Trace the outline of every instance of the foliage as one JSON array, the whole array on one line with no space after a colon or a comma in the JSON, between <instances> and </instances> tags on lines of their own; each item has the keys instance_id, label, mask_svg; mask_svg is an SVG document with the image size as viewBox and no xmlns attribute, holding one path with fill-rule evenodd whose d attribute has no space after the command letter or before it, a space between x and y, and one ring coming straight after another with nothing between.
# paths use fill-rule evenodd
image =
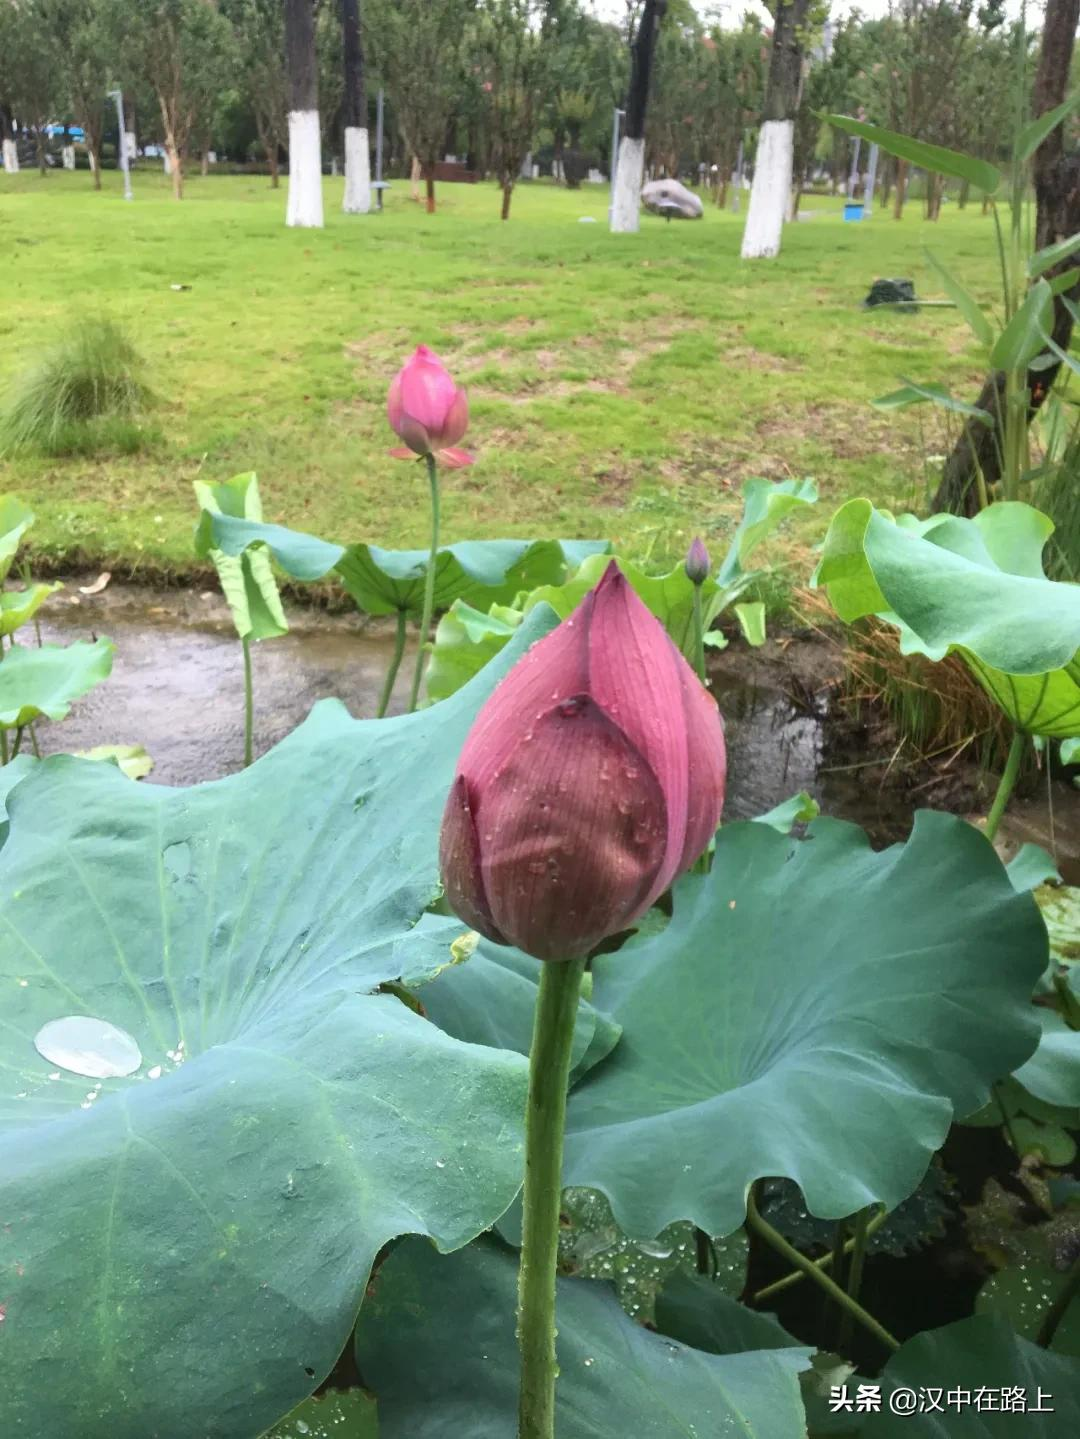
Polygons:
<instances>
[{"instance_id":1,"label":"foliage","mask_svg":"<svg viewBox=\"0 0 1080 1439\"><path fill-rule=\"evenodd\" d=\"M7 452L35 446L47 453L61 453L99 421L110 418L132 418L140 414L153 397L146 380L146 361L122 327L106 317L85 317L71 323L62 337L19 377L0 421L0 441Z\"/></svg>"},{"instance_id":2,"label":"foliage","mask_svg":"<svg viewBox=\"0 0 1080 1439\"><path fill-rule=\"evenodd\" d=\"M200 525L197 552L211 559L215 567L239 637L243 640L272 638L287 632L288 628L267 551L261 546L246 549L238 555L229 555L209 545L205 525ZM262 508L256 475L250 471L218 485L195 480L194 488L201 515L229 515L258 524L262 522Z\"/></svg>"}]
</instances>

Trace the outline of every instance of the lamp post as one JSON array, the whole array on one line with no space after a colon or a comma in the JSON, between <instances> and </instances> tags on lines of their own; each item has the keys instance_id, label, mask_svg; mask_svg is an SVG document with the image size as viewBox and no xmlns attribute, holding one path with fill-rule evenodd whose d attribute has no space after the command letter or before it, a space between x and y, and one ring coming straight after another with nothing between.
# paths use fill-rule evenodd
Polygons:
<instances>
[{"instance_id":1,"label":"lamp post","mask_svg":"<svg viewBox=\"0 0 1080 1439\"><path fill-rule=\"evenodd\" d=\"M130 202L133 198L130 176L129 160L127 149L125 121L123 107L122 90L116 89L108 92L108 97L114 100L118 118L118 153L120 165L124 179L124 199Z\"/></svg>"}]
</instances>

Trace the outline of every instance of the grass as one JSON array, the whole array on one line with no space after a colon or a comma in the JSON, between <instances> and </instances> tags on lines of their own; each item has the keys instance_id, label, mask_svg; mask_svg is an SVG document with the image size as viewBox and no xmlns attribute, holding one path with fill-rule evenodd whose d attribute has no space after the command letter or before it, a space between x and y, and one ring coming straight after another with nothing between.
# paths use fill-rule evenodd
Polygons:
<instances>
[{"instance_id":1,"label":"grass","mask_svg":"<svg viewBox=\"0 0 1080 1439\"><path fill-rule=\"evenodd\" d=\"M382 216L344 217L340 180L326 180L326 231L288 231L283 224L285 194L258 177L193 177L182 204L172 202L163 175L137 172L134 204L124 204L115 173L96 194L84 173L0 176L0 248L6 256L0 324L0 391L81 312L113 315L151 360L159 405L143 449L56 458L26 452L0 460L0 490L16 490L39 514L31 539L37 565L103 564L121 575L167 578L193 570L191 480L258 470L267 518L339 540L368 539L392 547L424 544L427 520L422 472L386 458L385 388L414 344L428 342L470 387L475 467L445 475L444 532L448 539L505 535L608 536L659 561L679 554L697 531L720 550L747 476L814 475L824 497L817 516L795 531L790 577L806 578L806 549L836 504L855 493L900 506L922 501L924 452L945 449L946 439L931 413L878 414L868 401L895 387L897 374L949 381L964 395L980 380L979 358L956 311L864 312L859 304L875 276L909 275L921 296L940 294L921 249L927 242L982 301L992 302L996 284L991 222L974 206L927 226L914 205L903 222L841 223L839 201L806 196L810 220L788 227L778 261L743 263L738 254L743 218L709 208L704 223L670 224L646 216L637 237L606 232L606 190L519 186L509 223L500 224L494 187L440 186L438 214L427 217L396 182Z\"/></svg>"},{"instance_id":2,"label":"grass","mask_svg":"<svg viewBox=\"0 0 1080 1439\"><path fill-rule=\"evenodd\" d=\"M124 434L138 433L130 422L153 398L145 380L146 362L119 324L106 317L85 316L74 321L60 339L15 379L10 400L0 418L0 449L11 454L31 447L51 456L116 448L118 421Z\"/></svg>"}]
</instances>

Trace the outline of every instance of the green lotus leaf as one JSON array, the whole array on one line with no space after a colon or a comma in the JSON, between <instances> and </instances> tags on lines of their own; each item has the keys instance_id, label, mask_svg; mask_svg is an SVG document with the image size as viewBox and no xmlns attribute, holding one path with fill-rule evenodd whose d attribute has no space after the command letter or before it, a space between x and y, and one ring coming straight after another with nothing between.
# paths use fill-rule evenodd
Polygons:
<instances>
[{"instance_id":1,"label":"green lotus leaf","mask_svg":"<svg viewBox=\"0 0 1080 1439\"><path fill-rule=\"evenodd\" d=\"M40 717L61 721L69 712L72 704L110 675L115 647L109 639L100 638L93 642L77 642L67 646L45 645L34 649L15 645L5 652L0 669L0 726L19 729Z\"/></svg>"},{"instance_id":2,"label":"green lotus leaf","mask_svg":"<svg viewBox=\"0 0 1080 1439\"><path fill-rule=\"evenodd\" d=\"M462 686L499 652L515 632L523 617L520 610L494 604L487 614L457 599L439 620L425 677L426 692L429 700L436 702L446 698Z\"/></svg>"},{"instance_id":3,"label":"green lotus leaf","mask_svg":"<svg viewBox=\"0 0 1080 1439\"><path fill-rule=\"evenodd\" d=\"M410 978L426 1017L451 1036L470 1043L515 1051L524 1056L529 1054L541 963L511 946L499 946L472 934L467 959L455 960L450 946L466 931L461 921L427 916L396 947L395 962ZM619 1027L583 998L579 1004L571 1058L572 1082L606 1056L619 1040Z\"/></svg>"},{"instance_id":4,"label":"green lotus leaf","mask_svg":"<svg viewBox=\"0 0 1080 1439\"><path fill-rule=\"evenodd\" d=\"M924 654L936 662L952 651L960 653L980 683L1015 724L1027 732L1060 738L1076 734L1080 717L1080 586L1046 579L1040 556L1054 525L1042 513L1016 501L993 504L973 519L941 515L920 522L905 516L897 522L861 499L845 504L832 519L816 576L840 617L848 622L874 614L900 628L902 652Z\"/></svg>"},{"instance_id":5,"label":"green lotus leaf","mask_svg":"<svg viewBox=\"0 0 1080 1439\"><path fill-rule=\"evenodd\" d=\"M361 1388L342 1391L332 1390L306 1400L268 1432L265 1439L377 1439L378 1433L376 1404Z\"/></svg>"},{"instance_id":6,"label":"green lotus leaf","mask_svg":"<svg viewBox=\"0 0 1080 1439\"><path fill-rule=\"evenodd\" d=\"M1052 1105L1070 1107L1080 1105L1080 1032L1072 1028L1060 1012L1041 1006L1034 1006L1042 1031L1038 1049L1015 1073L1015 1078L1035 1097Z\"/></svg>"},{"instance_id":7,"label":"green lotus leaf","mask_svg":"<svg viewBox=\"0 0 1080 1439\"><path fill-rule=\"evenodd\" d=\"M10 494L0 495L0 584L6 579L23 536L27 529L33 525L35 517L33 511L18 498Z\"/></svg>"},{"instance_id":8,"label":"green lotus leaf","mask_svg":"<svg viewBox=\"0 0 1080 1439\"><path fill-rule=\"evenodd\" d=\"M344 547L285 527L204 511L200 527L200 544L216 546L227 555L239 555L252 545L264 545L287 575L303 581L315 581L335 572L359 609L373 615L390 615L403 611L419 615L422 608L429 550L392 551L361 543ZM460 598L476 608L510 603L519 591L548 583L560 584L590 555L609 552L607 541L493 540L460 542L439 548L434 603L441 611Z\"/></svg>"},{"instance_id":9,"label":"green lotus leaf","mask_svg":"<svg viewBox=\"0 0 1080 1439\"><path fill-rule=\"evenodd\" d=\"M450 1257L440 1257L428 1244L410 1239L401 1244L380 1269L375 1290L362 1309L356 1335L357 1366L378 1399L380 1439L505 1439L516 1431L518 1367L512 1315L516 1304L517 1256L491 1241L475 1244ZM753 1434L756 1439L794 1439L806 1431L797 1375L809 1365L808 1348L770 1349L713 1356L651 1333L625 1316L606 1287L582 1280L560 1280L557 1296L559 1378L556 1393L556 1431L560 1439L595 1439L602 1435L632 1435L634 1439L671 1439L675 1435Z\"/></svg>"},{"instance_id":10,"label":"green lotus leaf","mask_svg":"<svg viewBox=\"0 0 1080 1439\"><path fill-rule=\"evenodd\" d=\"M986 1101L990 1085L1031 1056L1039 1033L1029 995L1047 960L1047 935L1031 895L1016 893L991 845L974 828L951 816L920 811L908 842L876 854L858 827L824 819L810 824L806 840L791 840L763 824L743 821L720 829L710 875L687 875L674 887L672 919L661 936L631 939L618 954L596 959L593 1002L624 1027L619 1044L570 1094L564 1183L598 1188L610 1198L617 1223L632 1236L653 1236L671 1220L687 1218L709 1233L729 1233L744 1221L746 1188L761 1176L787 1177L798 1183L813 1214L836 1219L877 1201L892 1209L915 1190L956 1114L969 1114Z\"/></svg>"},{"instance_id":11,"label":"green lotus leaf","mask_svg":"<svg viewBox=\"0 0 1080 1439\"><path fill-rule=\"evenodd\" d=\"M879 1380L882 1397L881 1412L864 1414L858 1439L1015 1439L1019 1432L1027 1439L1061 1439L1080 1430L1080 1361L1049 1352L1017 1336L1003 1319L979 1315L937 1329L925 1331L903 1345L887 1364ZM1023 1390L1026 1409L1010 1412L987 1410L987 1390L1000 1397L1003 1390ZM942 1412L929 1408L913 1413L889 1412L899 1390L913 1391L916 1403L928 1404L931 1390ZM968 1398L966 1403L948 1404L949 1391ZM1045 1413L1033 1412L1042 1390ZM975 1395L982 1390L982 1408L976 1408Z\"/></svg>"},{"instance_id":12,"label":"green lotus leaf","mask_svg":"<svg viewBox=\"0 0 1080 1439\"><path fill-rule=\"evenodd\" d=\"M656 1300L656 1327L660 1333L700 1350L715 1354L728 1354L756 1350L800 1348L800 1342L787 1333L773 1315L747 1309L708 1277L677 1271L668 1281Z\"/></svg>"},{"instance_id":13,"label":"green lotus leaf","mask_svg":"<svg viewBox=\"0 0 1080 1439\"><path fill-rule=\"evenodd\" d=\"M210 515L225 515L256 523L262 522L262 508L256 474L248 471L218 485L194 480L193 486L202 514L196 534L196 550L201 556L210 558L215 567L238 634L241 639L261 640L280 636L288 631L288 623L283 610L269 555L264 546L250 546L234 556L212 545Z\"/></svg>"},{"instance_id":14,"label":"green lotus leaf","mask_svg":"<svg viewBox=\"0 0 1080 1439\"><path fill-rule=\"evenodd\" d=\"M492 686L554 617L537 614L490 670L438 709L392 720L354 722L340 704L327 700L285 741L241 774L184 790L133 784L114 767L60 756L34 764L7 795L11 829L0 855L0 1153L0 1291L4 1304L4 1428L83 1439L228 1439L259 1434L302 1401L329 1372L350 1332L374 1255L395 1235L420 1231L451 1250L493 1223L520 1187L526 1062L517 1054L456 1041L374 986L394 977L395 946L437 894L437 827L462 739ZM116 1026L88 1070L73 1015ZM64 1297L77 1296L78 1323Z\"/></svg>"},{"instance_id":15,"label":"green lotus leaf","mask_svg":"<svg viewBox=\"0 0 1080 1439\"><path fill-rule=\"evenodd\" d=\"M129 779L139 780L150 774L154 766L154 760L142 745L112 745L104 744L82 751L73 751L75 757L90 760L115 764Z\"/></svg>"},{"instance_id":16,"label":"green lotus leaf","mask_svg":"<svg viewBox=\"0 0 1080 1439\"><path fill-rule=\"evenodd\" d=\"M716 578L721 587L727 587L746 573L748 560L754 549L783 521L800 508L817 502L818 494L815 483L808 479L773 481L761 478L750 478L742 487L744 510L728 551L716 574Z\"/></svg>"},{"instance_id":17,"label":"green lotus leaf","mask_svg":"<svg viewBox=\"0 0 1080 1439\"><path fill-rule=\"evenodd\" d=\"M36 583L23 590L5 590L0 593L0 634L11 635L34 616L48 598L63 587L62 582L54 583Z\"/></svg>"}]
</instances>

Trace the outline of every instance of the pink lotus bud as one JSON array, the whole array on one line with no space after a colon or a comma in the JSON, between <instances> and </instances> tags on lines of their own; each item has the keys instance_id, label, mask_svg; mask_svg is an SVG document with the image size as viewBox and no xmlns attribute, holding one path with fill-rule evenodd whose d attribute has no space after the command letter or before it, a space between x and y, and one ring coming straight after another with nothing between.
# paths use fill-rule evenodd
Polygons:
<instances>
[{"instance_id":1,"label":"pink lotus bud","mask_svg":"<svg viewBox=\"0 0 1080 1439\"><path fill-rule=\"evenodd\" d=\"M472 457L455 447L468 428L468 406L466 392L456 385L450 374L432 351L422 344L404 365L390 386L387 405L389 423L408 448L391 451L395 457L412 459L414 455L436 454L450 468L472 463Z\"/></svg>"},{"instance_id":2,"label":"pink lotus bud","mask_svg":"<svg viewBox=\"0 0 1080 1439\"><path fill-rule=\"evenodd\" d=\"M528 651L482 707L462 750L441 826L440 863L448 901L463 921L498 943L511 943L539 959L563 961L588 954L602 939L625 928L646 911L706 847L720 819L726 767L722 721L712 700L667 635L612 562L598 586L561 625Z\"/></svg>"},{"instance_id":3,"label":"pink lotus bud","mask_svg":"<svg viewBox=\"0 0 1080 1439\"><path fill-rule=\"evenodd\" d=\"M711 565L710 557L707 548L700 537L695 537L688 552L684 567L687 577L696 585L702 585L709 576Z\"/></svg>"}]
</instances>

